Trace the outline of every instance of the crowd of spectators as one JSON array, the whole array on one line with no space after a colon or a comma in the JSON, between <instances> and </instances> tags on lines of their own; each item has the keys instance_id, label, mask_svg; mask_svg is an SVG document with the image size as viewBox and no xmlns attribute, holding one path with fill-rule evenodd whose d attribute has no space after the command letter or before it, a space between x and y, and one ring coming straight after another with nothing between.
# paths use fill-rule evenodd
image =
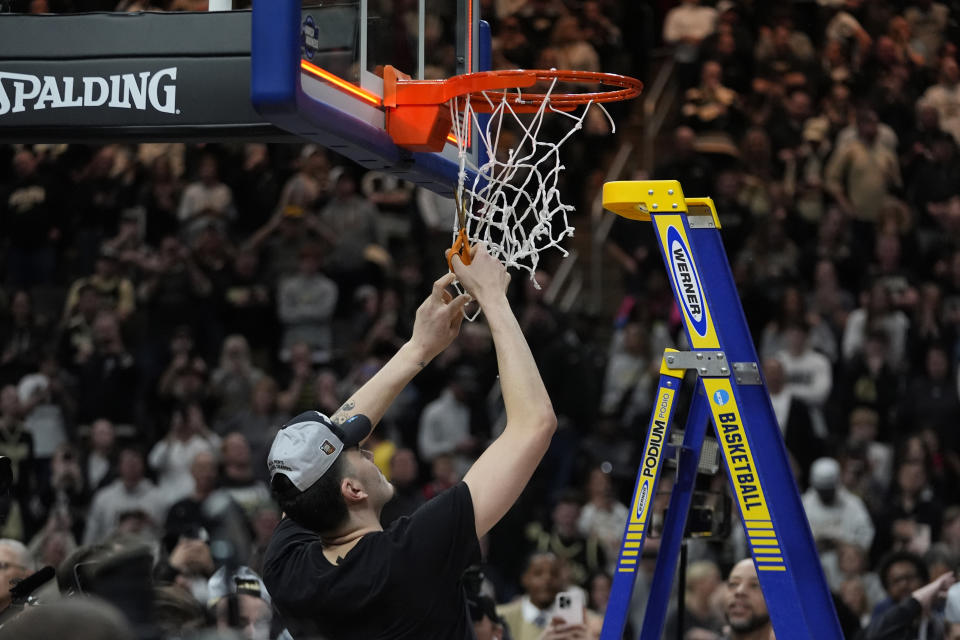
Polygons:
<instances>
[{"instance_id":1,"label":"crowd of spectators","mask_svg":"<svg viewBox=\"0 0 960 640\"><path fill-rule=\"evenodd\" d=\"M957 267L960 262L956 206L960 198L958 137L957 3L917 2L715 3L686 0L666 13L662 38L672 44L681 103L669 153L657 161L652 177L679 179L687 193L709 193L716 201L726 248L828 582L845 613L854 613L847 636L862 626L864 637L946 637L948 623L960 622L953 611L913 612L900 635L886 636L884 614L922 584L958 567L949 525L960 497L955 490L960 458L955 434L959 416L957 364L960 359ZM616 318L626 346L639 334L654 338L653 349L644 353L645 385L655 379L660 332L675 339L677 318L650 302L665 289L655 246L625 222L616 222L608 249L624 273L628 297ZM621 394L620 421L647 414L649 394ZM703 557L724 567L732 560L702 546ZM631 349L625 348L609 362L622 370ZM913 578L909 587L898 582L900 569Z\"/></svg>"},{"instance_id":2,"label":"crowd of spectators","mask_svg":"<svg viewBox=\"0 0 960 640\"><path fill-rule=\"evenodd\" d=\"M270 498L265 460L273 435L287 418L310 408L331 413L408 338L414 310L439 272L454 216L452 205L377 172L367 172L314 145L0 145L0 269L0 454L13 460L14 488L0 503L0 576L25 577L34 566L60 566L59 591L109 594L109 576L122 573L147 591L127 594L127 622L160 634L243 620L247 637L275 637L267 593L257 577L263 552L280 514ZM722 235L826 575L849 637L875 638L888 613L924 584L960 566L960 378L960 90L958 2L894 1L618 3L608 0L494 0L481 2L494 36L493 64L502 68L551 66L638 73L649 63L630 20L661 24L680 99L650 177L680 180L687 195L712 195L724 229ZM498 634L511 619L515 638L550 638L542 614L562 588L585 590L593 634L606 604L663 348L684 346L681 324L651 232L642 224L617 219L603 255L620 268L623 296L592 317L580 305L565 313L544 298L556 261L547 260L535 282L514 278L511 297L559 416L560 428L543 464L518 504L488 536L478 587L503 606L499 615L480 597L474 620ZM454 484L503 425L491 338L481 316L403 392L369 446L398 494L382 513L385 526ZM720 638L725 631L722 578L748 551L734 513L731 536L691 541L683 629L689 638ZM598 148L613 149L619 139L600 128L569 156L566 186L578 207L597 190ZM951 609L925 607L906 616L901 638L948 638ZM652 537L643 551L629 624L639 630L658 540ZM703 483L725 492L724 471ZM0 578L0 606L8 607L7 578ZM572 220L590 228L581 211Z\"/></svg>"}]
</instances>

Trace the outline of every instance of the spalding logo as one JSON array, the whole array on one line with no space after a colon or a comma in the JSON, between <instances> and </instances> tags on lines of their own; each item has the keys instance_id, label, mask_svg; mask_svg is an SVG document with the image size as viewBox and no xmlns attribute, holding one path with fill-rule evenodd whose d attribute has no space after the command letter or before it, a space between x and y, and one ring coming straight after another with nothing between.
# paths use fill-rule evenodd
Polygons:
<instances>
[{"instance_id":1,"label":"spalding logo","mask_svg":"<svg viewBox=\"0 0 960 640\"><path fill-rule=\"evenodd\" d=\"M642 519L646 505L649 483L645 480L641 485L637 501L636 517L638 520Z\"/></svg>"},{"instance_id":2,"label":"spalding logo","mask_svg":"<svg viewBox=\"0 0 960 640\"><path fill-rule=\"evenodd\" d=\"M151 109L163 113L173 114L180 113L176 106L176 93L177 67L169 67L156 71L146 71L105 76L42 76L0 71L0 116L12 113L74 107L103 107L146 111Z\"/></svg>"},{"instance_id":3,"label":"spalding logo","mask_svg":"<svg viewBox=\"0 0 960 640\"><path fill-rule=\"evenodd\" d=\"M669 254L671 267L678 292L678 297L695 332L701 337L705 337L707 333L707 326L702 289L698 273L691 259L690 252L679 232L675 227L670 227L667 232L666 244Z\"/></svg>"}]
</instances>

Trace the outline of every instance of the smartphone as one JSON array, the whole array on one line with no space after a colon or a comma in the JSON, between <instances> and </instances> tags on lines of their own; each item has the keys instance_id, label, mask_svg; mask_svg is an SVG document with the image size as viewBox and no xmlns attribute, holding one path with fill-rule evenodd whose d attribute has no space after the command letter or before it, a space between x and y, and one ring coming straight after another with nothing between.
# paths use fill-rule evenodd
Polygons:
<instances>
[{"instance_id":1,"label":"smartphone","mask_svg":"<svg viewBox=\"0 0 960 640\"><path fill-rule=\"evenodd\" d=\"M555 599L552 616L562 618L566 624L583 624L584 620L584 592L579 590L571 590L569 591L563 591L557 594Z\"/></svg>"}]
</instances>

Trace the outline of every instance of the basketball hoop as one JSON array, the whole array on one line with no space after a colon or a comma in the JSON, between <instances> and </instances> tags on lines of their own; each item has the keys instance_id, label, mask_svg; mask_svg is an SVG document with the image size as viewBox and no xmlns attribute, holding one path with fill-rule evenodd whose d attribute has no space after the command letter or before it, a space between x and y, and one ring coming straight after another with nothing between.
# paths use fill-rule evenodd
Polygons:
<instances>
[{"instance_id":1,"label":"basketball hoop","mask_svg":"<svg viewBox=\"0 0 960 640\"><path fill-rule=\"evenodd\" d=\"M616 127L603 103L632 99L640 94L643 83L633 78L610 73L564 70L507 70L472 73L441 80L414 81L388 65L384 74L384 101L387 131L398 145L416 151L441 151L449 139L457 144L459 163L458 182L456 190L457 214L449 262L454 254L466 256L472 243L485 242L489 252L506 266L525 269L537 286L534 278L541 251L555 246L565 257L568 253L558 243L574 233L566 215L575 209L559 200L558 179L564 168L560 161L559 148L582 127L591 108L596 104L614 132ZM550 113L569 119L569 128L557 141L540 140L545 114ZM469 160L468 150L472 144L482 144L479 167ZM505 124L517 132L517 139L511 144L502 133ZM567 85L580 91L564 93L555 89ZM471 127L475 125L479 140L471 140ZM489 115L484 124L477 114ZM468 169L474 174L468 181Z\"/></svg>"}]
</instances>

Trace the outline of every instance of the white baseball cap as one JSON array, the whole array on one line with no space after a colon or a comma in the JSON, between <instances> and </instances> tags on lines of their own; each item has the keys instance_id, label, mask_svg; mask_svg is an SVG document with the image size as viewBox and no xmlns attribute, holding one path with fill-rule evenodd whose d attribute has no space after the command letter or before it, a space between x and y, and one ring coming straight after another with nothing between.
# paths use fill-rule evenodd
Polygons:
<instances>
[{"instance_id":1,"label":"white baseball cap","mask_svg":"<svg viewBox=\"0 0 960 640\"><path fill-rule=\"evenodd\" d=\"M835 459L827 457L821 457L814 461L810 470L810 484L817 489L831 489L836 488L839 482L841 469L839 464Z\"/></svg>"},{"instance_id":2,"label":"white baseball cap","mask_svg":"<svg viewBox=\"0 0 960 640\"><path fill-rule=\"evenodd\" d=\"M325 415L317 411L308 411L295 417L281 428L275 437L268 456L267 463L271 479L278 473L285 475L298 490L306 491L329 470L344 449L359 445L372 431L370 420L364 415L355 415L341 424L335 424Z\"/></svg>"}]
</instances>

